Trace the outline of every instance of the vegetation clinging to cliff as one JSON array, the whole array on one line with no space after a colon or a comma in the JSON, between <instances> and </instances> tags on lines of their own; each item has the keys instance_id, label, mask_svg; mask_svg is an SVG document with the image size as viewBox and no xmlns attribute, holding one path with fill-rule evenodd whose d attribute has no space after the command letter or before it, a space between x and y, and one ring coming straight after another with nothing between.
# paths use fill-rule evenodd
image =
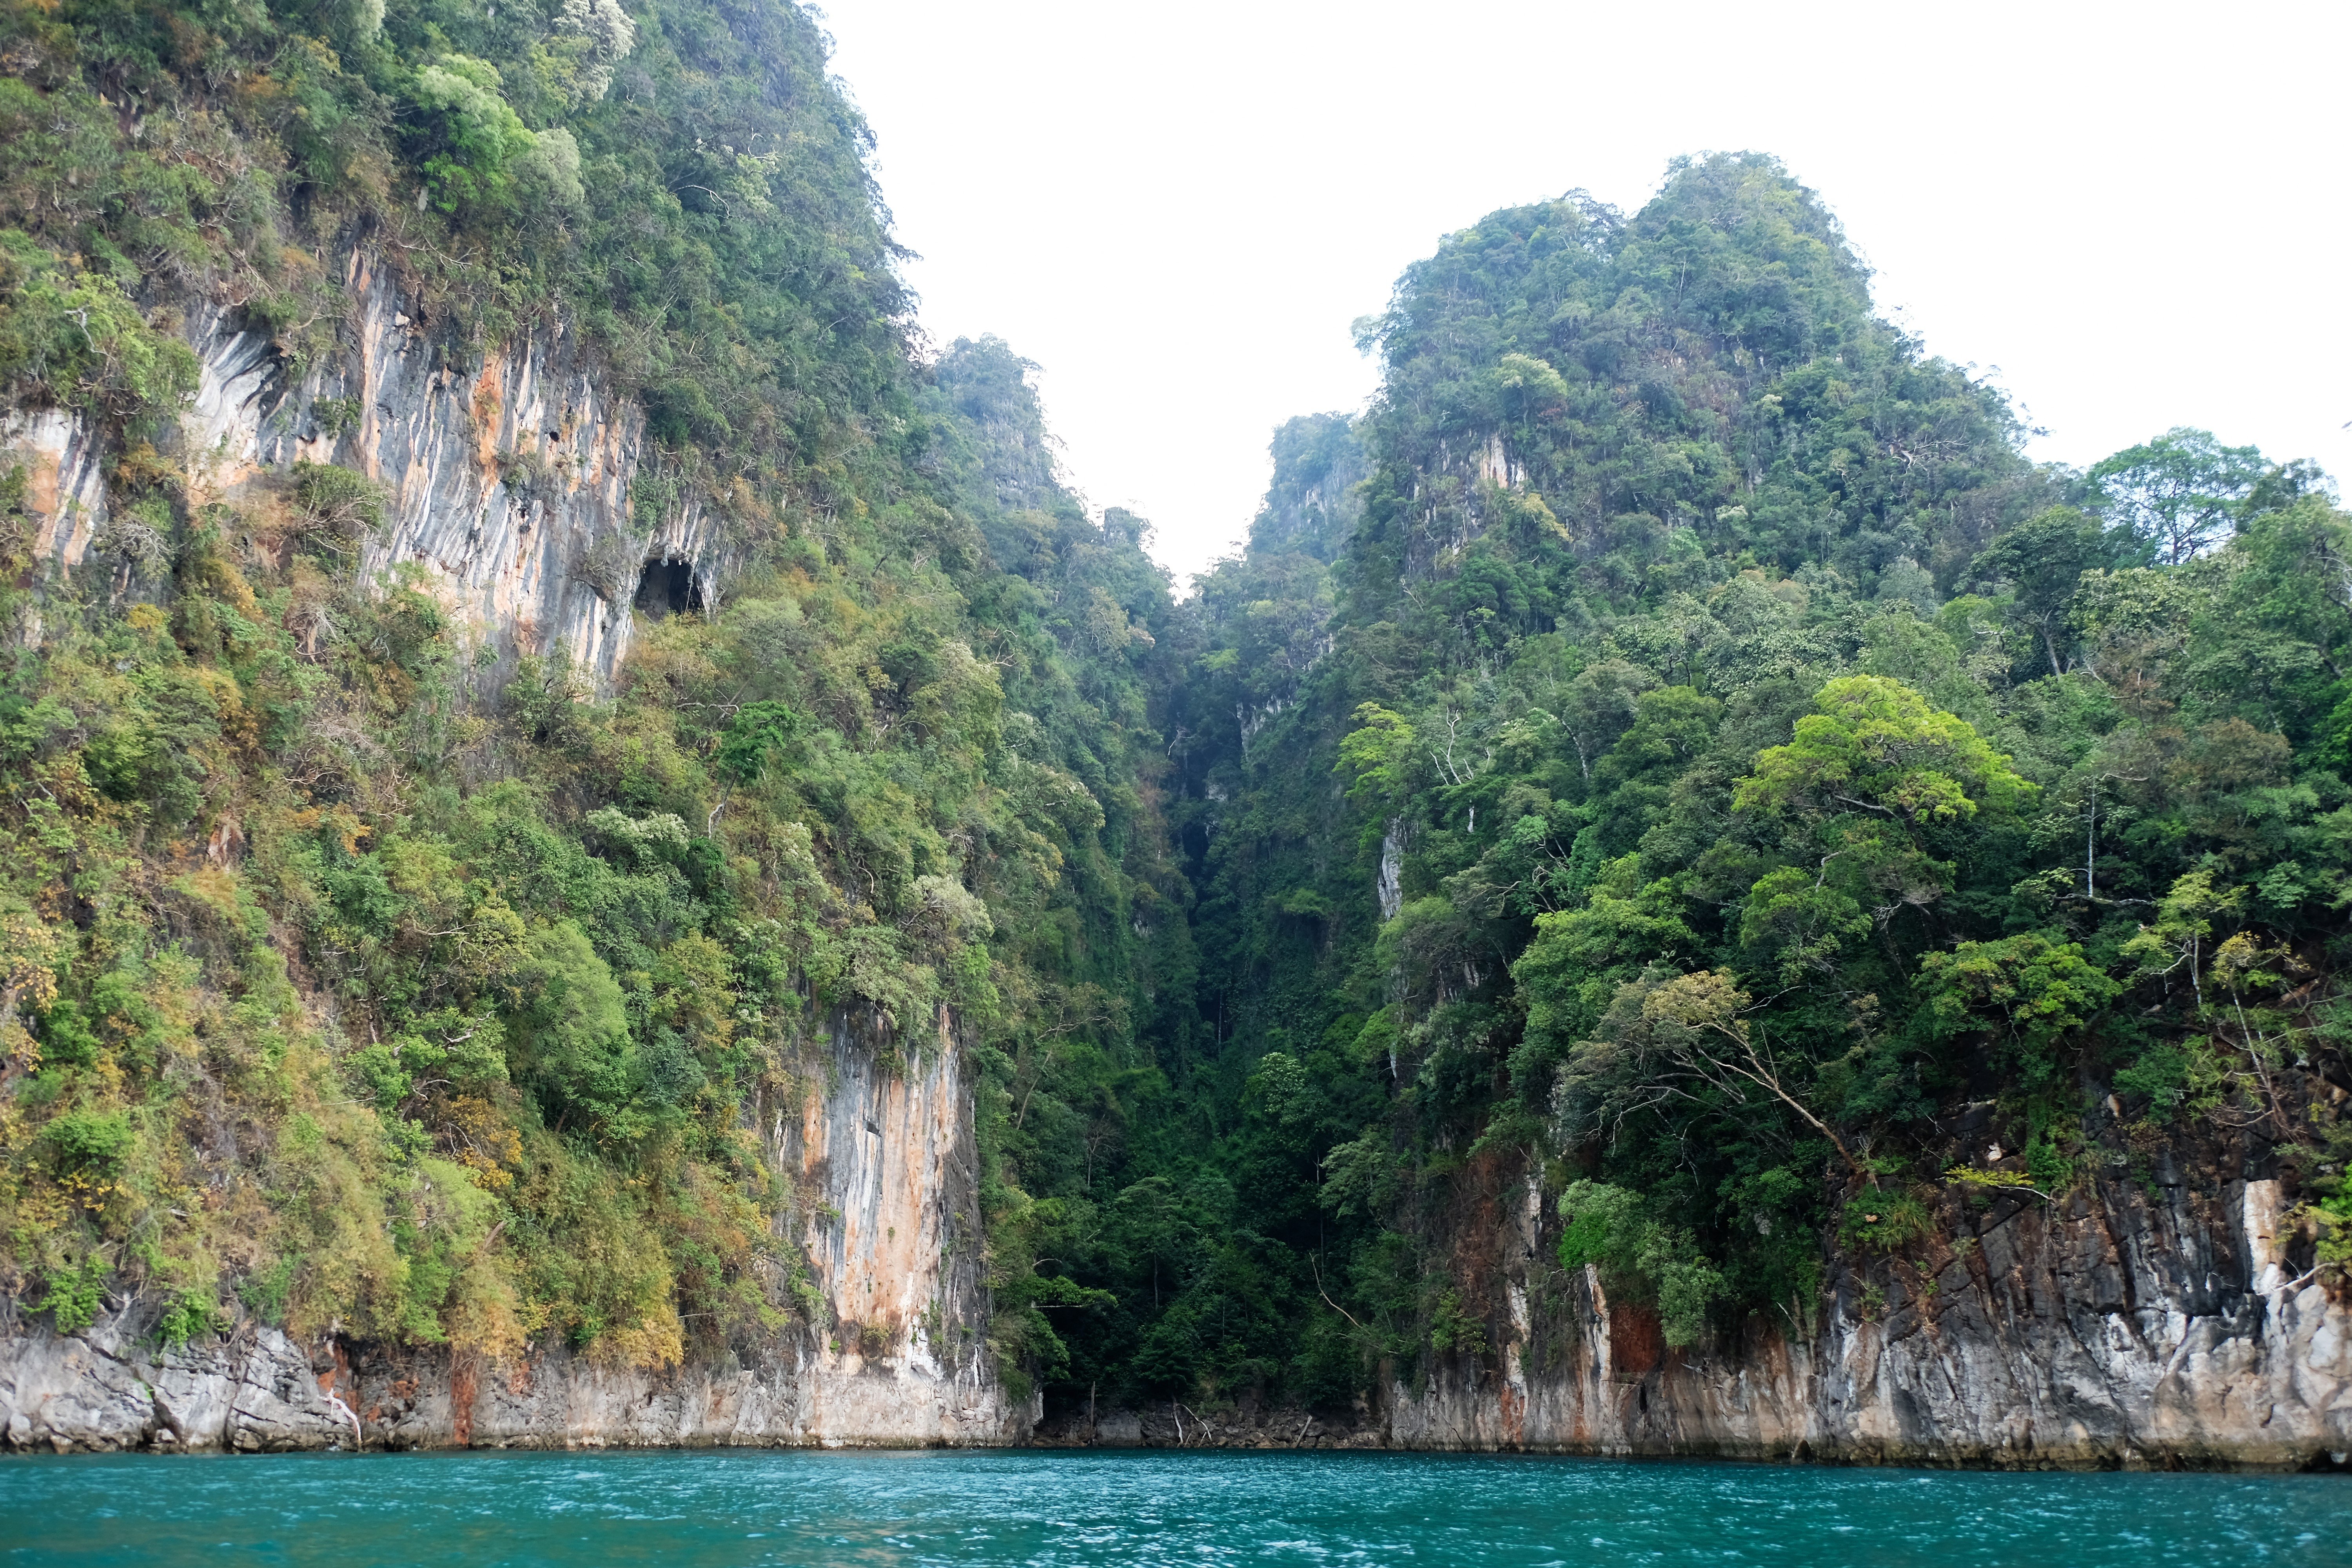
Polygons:
<instances>
[{"instance_id":1,"label":"vegetation clinging to cliff","mask_svg":"<svg viewBox=\"0 0 2352 1568\"><path fill-rule=\"evenodd\" d=\"M266 5L257 0L171 6L69 0L0 7L0 136L12 153L0 179L13 306L0 334L0 372L34 400L105 398L122 412L167 409L184 390L156 367L174 351L129 302L192 290L233 306L297 364L334 349L349 247L364 237L421 287L440 352L478 351L560 310L587 328L622 391L644 396L656 438L698 475L750 477L760 503L779 505L778 484L835 504L846 497L845 451L903 425L909 308L865 157L871 137L857 113L825 79L823 35L797 6L667 3L633 18L614 0Z\"/></svg>"},{"instance_id":2,"label":"vegetation clinging to cliff","mask_svg":"<svg viewBox=\"0 0 2352 1568\"><path fill-rule=\"evenodd\" d=\"M1768 158L1694 161L1630 217L1578 195L1489 215L1414 266L1362 334L1386 377L1372 411L1286 426L1252 546L1178 605L1126 512L1094 521L1056 480L1024 364L992 340L919 363L857 115L829 85L811 19L790 5L63 4L0 12L0 370L7 407L85 410L105 436L111 522L70 585L37 563L26 474L0 492L12 658L0 702L8 831L0 856L0 1211L11 1289L63 1328L141 1295L178 1339L236 1318L492 1351L546 1335L644 1365L830 1321L793 1238L824 1220L746 1124L806 1088L818 1030L845 1016L885 1054L930 1051L950 1018L975 1059L997 1359L1066 1394L1347 1400L1375 1377L1488 1357L1508 1317L1479 1258L1528 1190L1552 1212L1530 1275L1540 1313L1589 1266L1681 1342L1812 1318L1827 1266L1924 1246L1946 1196L2056 1194L2200 1128L2283 1149L2321 1266L2343 1261L2340 1135L2313 1090L2344 1071L2336 987L2352 865L2346 521L2319 475L2180 429L2078 473L2029 464L2003 398L1871 315L1866 278L1829 213ZM353 471L309 465L223 501L190 489L173 429L197 374L176 309L201 300L268 333L289 369L342 351L343 265L361 247L401 268L429 353L452 364L551 319L584 329L659 449L636 500L657 512L692 487L722 519L729 571L719 603L653 624L610 695L544 659L495 671L413 575L362 582L352 563L385 500ZM1999 1157L1957 1146L1941 1120L1966 1101L2015 1133Z\"/></svg>"},{"instance_id":3,"label":"vegetation clinging to cliff","mask_svg":"<svg viewBox=\"0 0 2352 1568\"><path fill-rule=\"evenodd\" d=\"M1163 883L1139 692L1168 589L1131 518L1097 527L1042 467L1015 495L991 479L1011 448L1044 443L1021 363L991 342L917 364L855 113L824 80L820 35L792 6L619 8L585 0L556 6L160 10L74 5L8 12L5 299L0 348L11 404L87 409L106 438L112 521L70 584L39 561L22 468L5 493L6 618L23 640L0 698L11 817L0 877L7 1064L0 1121L8 1287L66 1329L136 1296L180 1339L237 1318L492 1351L552 1333L601 1356L653 1365L812 1317L820 1334L861 1336L810 1289L797 1237L824 1216L750 1131L751 1104L804 1093L835 1016L884 1053L934 1052L947 1016L1010 1076L1040 1038L1067 1051L1126 1018L1137 935ZM202 300L274 335L290 372L343 344L341 271L354 246L402 267L426 302L425 350L457 363L549 311L588 327L620 387L642 395L660 456L641 503L698 489L726 522L724 604L655 624L609 700L552 659L499 672L415 576L362 581L353 545L386 520L385 498L353 471L310 465L221 500L190 488L174 426L195 371L173 311ZM1044 1321L1013 1285L997 1343L1017 1369ZM1017 1215L1023 1194L1000 1161L987 1183L992 1211Z\"/></svg>"},{"instance_id":4,"label":"vegetation clinging to cliff","mask_svg":"<svg viewBox=\"0 0 2352 1568\"><path fill-rule=\"evenodd\" d=\"M1247 553L1210 574L1178 631L1185 668L1162 721L1181 766L1171 811L1193 887L1201 990L1160 1046L1171 1087L1159 1137L1108 1177L1037 1176L1066 1205L1050 1251L1122 1305L1075 1321L1074 1378L1140 1394L1275 1386L1317 1399L1479 1355L1511 1316L1496 1288L1524 1181L1540 1189L1549 1239L1527 1267L1538 1316L1564 1311L1571 1269L1601 1268L1615 1299L1653 1304L1670 1341L1815 1322L1831 1264L1916 1251L1938 1206L2145 1174L2152 1151L2179 1138L2244 1135L2276 1148L2308 1206L2297 1247L2339 1259L2342 1158L2326 1082L2350 1086L2337 1019L2351 857L2344 729L2352 531L2317 474L2179 430L2078 473L2029 464L2002 397L1870 314L1865 277L1827 211L1768 158L1737 154L1677 165L1655 201L1627 217L1578 196L1490 215L1407 270L1390 310L1359 328L1385 361L1383 395L1362 421L1297 421L1276 438L1275 483ZM1321 541L1322 476L1353 471L1339 551ZM2000 1131L1962 1148L1944 1128L1966 1101Z\"/></svg>"}]
</instances>

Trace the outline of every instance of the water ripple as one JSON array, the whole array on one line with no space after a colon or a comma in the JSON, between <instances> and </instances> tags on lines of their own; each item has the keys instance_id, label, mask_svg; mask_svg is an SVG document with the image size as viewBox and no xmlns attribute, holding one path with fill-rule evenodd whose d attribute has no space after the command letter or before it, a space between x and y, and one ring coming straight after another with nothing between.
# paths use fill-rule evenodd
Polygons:
<instances>
[{"instance_id":1,"label":"water ripple","mask_svg":"<svg viewBox=\"0 0 2352 1568\"><path fill-rule=\"evenodd\" d=\"M2332 1478L1915 1472L1474 1456L989 1452L880 1454L769 1452L25 1458L0 1462L0 1564L219 1563L711 1564L988 1565L1056 1568L1097 1564L1470 1564L1557 1568L1627 1563L1994 1568L2022 1564L2352 1563L2352 1479Z\"/></svg>"}]
</instances>

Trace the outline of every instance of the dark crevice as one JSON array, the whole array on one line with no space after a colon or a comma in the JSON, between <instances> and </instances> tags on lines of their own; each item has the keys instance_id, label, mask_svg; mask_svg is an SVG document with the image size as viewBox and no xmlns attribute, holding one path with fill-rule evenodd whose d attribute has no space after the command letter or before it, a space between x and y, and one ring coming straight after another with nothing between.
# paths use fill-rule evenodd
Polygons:
<instances>
[{"instance_id":1,"label":"dark crevice","mask_svg":"<svg viewBox=\"0 0 2352 1568\"><path fill-rule=\"evenodd\" d=\"M636 615L656 621L678 613L701 611L705 603L690 561L675 558L657 558L646 561L632 604Z\"/></svg>"}]
</instances>

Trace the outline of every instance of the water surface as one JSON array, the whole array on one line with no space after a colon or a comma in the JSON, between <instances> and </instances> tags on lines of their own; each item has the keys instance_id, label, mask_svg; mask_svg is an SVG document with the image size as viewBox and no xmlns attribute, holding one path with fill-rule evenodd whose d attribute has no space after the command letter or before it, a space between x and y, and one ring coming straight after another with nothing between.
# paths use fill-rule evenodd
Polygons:
<instances>
[{"instance_id":1,"label":"water surface","mask_svg":"<svg viewBox=\"0 0 2352 1568\"><path fill-rule=\"evenodd\" d=\"M1508 1457L1338 1454L706 1451L687 1453L42 1457L0 1460L0 1563L334 1563L340 1564L1759 1564L2070 1568L2082 1564L2352 1564L2352 1478L1925 1472Z\"/></svg>"}]
</instances>

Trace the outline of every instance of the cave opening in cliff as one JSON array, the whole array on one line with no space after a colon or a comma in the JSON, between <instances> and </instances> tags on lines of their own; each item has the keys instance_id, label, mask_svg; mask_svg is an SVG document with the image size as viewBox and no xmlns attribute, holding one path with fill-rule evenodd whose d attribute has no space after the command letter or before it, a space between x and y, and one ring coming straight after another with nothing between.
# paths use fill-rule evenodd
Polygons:
<instances>
[{"instance_id":1,"label":"cave opening in cliff","mask_svg":"<svg viewBox=\"0 0 2352 1568\"><path fill-rule=\"evenodd\" d=\"M690 561L672 557L646 560L633 603L635 613L656 621L676 614L704 609L704 599Z\"/></svg>"}]
</instances>

